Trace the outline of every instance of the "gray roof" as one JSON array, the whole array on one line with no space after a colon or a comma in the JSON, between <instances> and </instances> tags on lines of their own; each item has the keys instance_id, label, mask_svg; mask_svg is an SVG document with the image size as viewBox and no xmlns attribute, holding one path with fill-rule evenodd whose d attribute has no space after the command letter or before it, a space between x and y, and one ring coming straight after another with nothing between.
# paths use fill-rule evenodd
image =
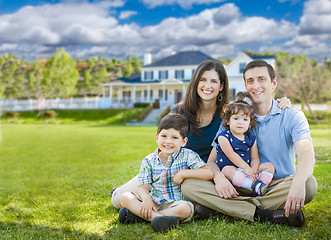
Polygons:
<instances>
[{"instance_id":1,"label":"gray roof","mask_svg":"<svg viewBox=\"0 0 331 240\"><path fill-rule=\"evenodd\" d=\"M143 66L144 67L158 67L177 66L178 66L199 65L202 61L210 59L214 59L213 58L199 51L183 51L167 57L147 65Z\"/></svg>"}]
</instances>

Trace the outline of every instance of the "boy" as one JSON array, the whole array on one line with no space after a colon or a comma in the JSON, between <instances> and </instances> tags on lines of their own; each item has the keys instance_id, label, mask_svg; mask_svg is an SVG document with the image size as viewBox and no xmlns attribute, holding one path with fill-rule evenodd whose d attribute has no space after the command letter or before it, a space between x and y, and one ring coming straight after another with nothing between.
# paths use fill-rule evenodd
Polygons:
<instances>
[{"instance_id":1,"label":"boy","mask_svg":"<svg viewBox=\"0 0 331 240\"><path fill-rule=\"evenodd\" d=\"M165 232L177 226L181 220L183 222L189 221L192 217L194 212L194 208L193 204L185 199L180 189L180 185L185 178L193 178L209 180L213 178L213 173L200 158L198 154L189 149L183 148L187 141L188 126L185 118L178 114L169 114L161 120L157 131L156 138L158 149L144 158L138 177L139 181L138 197L135 193L126 192L121 196L120 201L122 208L119 213L119 222L126 223L137 222L141 218L151 222L152 229L157 232Z\"/></svg>"}]
</instances>

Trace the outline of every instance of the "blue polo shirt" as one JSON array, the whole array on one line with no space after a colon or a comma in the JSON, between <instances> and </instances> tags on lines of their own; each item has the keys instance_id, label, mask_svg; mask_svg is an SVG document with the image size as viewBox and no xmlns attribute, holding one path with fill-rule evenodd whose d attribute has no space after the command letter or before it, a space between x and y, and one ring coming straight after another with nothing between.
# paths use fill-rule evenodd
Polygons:
<instances>
[{"instance_id":1,"label":"blue polo shirt","mask_svg":"<svg viewBox=\"0 0 331 240\"><path fill-rule=\"evenodd\" d=\"M308 121L307 120L303 112L291 108L281 109L277 106L277 101L273 100L272 109L262 121L257 120L257 124L253 131L256 137L260 161L261 163L266 162L271 162L275 168L274 178L283 178L293 174L296 172L295 167L295 160L296 162L294 143L301 139L311 139Z\"/></svg>"}]
</instances>

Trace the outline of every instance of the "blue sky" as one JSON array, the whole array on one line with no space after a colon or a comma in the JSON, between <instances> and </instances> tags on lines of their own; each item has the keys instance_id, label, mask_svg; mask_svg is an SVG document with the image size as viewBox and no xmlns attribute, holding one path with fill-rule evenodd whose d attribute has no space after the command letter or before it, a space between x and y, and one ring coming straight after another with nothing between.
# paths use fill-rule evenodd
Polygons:
<instances>
[{"instance_id":1,"label":"blue sky","mask_svg":"<svg viewBox=\"0 0 331 240\"><path fill-rule=\"evenodd\" d=\"M44 58L51 56L57 48L64 48L75 58L90 58L94 56L113 57L124 59L127 55L138 56L142 61L144 53L151 53L154 60L164 57L175 52L187 50L199 50L215 58L233 58L244 49L251 49L258 52L274 51L273 52L285 51L293 55L298 54L303 54L321 61L327 56L331 59L331 0L226 0L84 0L0 0L0 55L11 52L27 59Z\"/></svg>"}]
</instances>

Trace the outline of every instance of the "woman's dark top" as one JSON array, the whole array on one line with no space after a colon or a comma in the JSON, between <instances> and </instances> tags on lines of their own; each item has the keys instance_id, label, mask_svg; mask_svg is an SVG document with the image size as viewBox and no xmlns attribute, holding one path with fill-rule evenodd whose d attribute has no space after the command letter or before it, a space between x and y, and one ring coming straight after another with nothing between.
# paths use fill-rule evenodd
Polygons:
<instances>
[{"instance_id":1,"label":"woman's dark top","mask_svg":"<svg viewBox=\"0 0 331 240\"><path fill-rule=\"evenodd\" d=\"M213 141L220 126L221 122L220 114L219 113L214 115L212 120L210 124L206 126L199 128L200 132L200 135L199 135L192 133L192 136L189 129L187 136L188 140L186 145L185 146L185 147L194 151L199 154L200 158L205 162L207 162L210 153L212 149L211 145ZM174 113L176 108L176 107L170 112ZM185 114L181 114L184 116L185 118Z\"/></svg>"}]
</instances>

